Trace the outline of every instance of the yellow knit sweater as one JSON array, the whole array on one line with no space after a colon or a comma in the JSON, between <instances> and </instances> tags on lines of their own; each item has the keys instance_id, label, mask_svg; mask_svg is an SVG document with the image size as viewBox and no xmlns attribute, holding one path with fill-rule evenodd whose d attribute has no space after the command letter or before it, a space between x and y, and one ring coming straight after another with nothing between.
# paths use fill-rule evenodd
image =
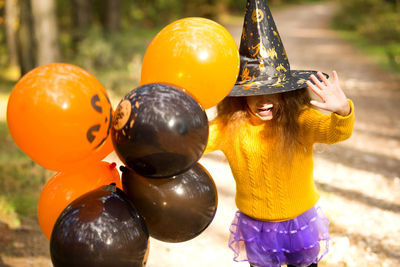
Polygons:
<instances>
[{"instance_id":1,"label":"yellow knit sweater","mask_svg":"<svg viewBox=\"0 0 400 267\"><path fill-rule=\"evenodd\" d=\"M355 117L353 103L349 100L351 107L351 113L344 117L334 113L326 115L312 108L306 108L299 117L300 129L299 137L304 146L295 150L290 161L278 151L274 141L280 137L268 135L268 128L266 123L257 124L247 123L237 128L225 127L217 117L210 125L210 133L206 153L216 150L221 150L226 156L236 182L236 205L240 211L253 218L266 221L285 221L296 217L314 206L320 197L313 181L313 167L312 150L314 143L321 143L332 144L346 139L351 136Z\"/></svg>"}]
</instances>

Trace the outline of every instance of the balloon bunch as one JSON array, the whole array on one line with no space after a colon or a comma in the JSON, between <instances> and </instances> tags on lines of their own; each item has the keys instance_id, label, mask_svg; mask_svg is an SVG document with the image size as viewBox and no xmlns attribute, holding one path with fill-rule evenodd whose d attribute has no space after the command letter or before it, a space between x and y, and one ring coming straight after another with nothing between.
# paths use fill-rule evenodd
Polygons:
<instances>
[{"instance_id":1,"label":"balloon bunch","mask_svg":"<svg viewBox=\"0 0 400 267\"><path fill-rule=\"evenodd\" d=\"M237 46L231 35L220 25L210 20L201 18L186 18L172 23L159 32L149 46L143 60L140 86L128 93L113 112L107 92L96 78L81 68L68 64L57 63L41 66L24 75L15 86L10 96L7 109L7 122L12 137L21 150L43 167L57 172L47 183L41 193L38 206L38 219L43 232L50 241L51 258L54 266L143 266L146 262L149 246L149 236L167 242L183 242L198 236L211 222L217 209L217 191L212 177L198 162L206 147L208 136L208 120L204 109L214 106L228 94L236 81L240 65ZM125 166L121 166L122 181L115 164L101 161L114 150Z\"/></svg>"},{"instance_id":2,"label":"balloon bunch","mask_svg":"<svg viewBox=\"0 0 400 267\"><path fill-rule=\"evenodd\" d=\"M208 123L206 113L196 101L177 87L164 84L149 84L136 88L123 98L116 109L111 133L116 153L127 167L121 167L122 175L123 189L145 220L151 236L162 241L171 242L180 242L188 240L198 235L209 225L215 214L217 203L217 192L211 176L197 162L204 150L208 140Z\"/></svg>"},{"instance_id":3,"label":"balloon bunch","mask_svg":"<svg viewBox=\"0 0 400 267\"><path fill-rule=\"evenodd\" d=\"M208 121L204 109L212 107L226 97L236 82L240 63L239 53L235 41L225 28L213 21L202 18L187 18L173 22L160 31L149 45L143 60L140 86L127 94L121 101L116 109L111 133L115 151L125 166L121 168L123 189L145 220L150 236L164 242L181 242L189 240L200 234L211 222L217 209L217 192L213 179L205 169L197 162L205 150L208 137Z\"/></svg>"},{"instance_id":4,"label":"balloon bunch","mask_svg":"<svg viewBox=\"0 0 400 267\"><path fill-rule=\"evenodd\" d=\"M225 28L213 21L202 18L187 18L173 22L160 31L149 45L143 60L140 86L126 95L121 101L116 109L111 134L116 153L126 166L121 168L123 189L144 218L151 236L164 242L182 242L196 237L209 225L215 215L217 204L217 193L213 179L203 167L197 162L204 151L208 137L208 121L204 109L215 105L227 96L236 81L239 69L240 61L238 50L235 41Z\"/></svg>"},{"instance_id":5,"label":"balloon bunch","mask_svg":"<svg viewBox=\"0 0 400 267\"><path fill-rule=\"evenodd\" d=\"M102 161L113 149L110 132L113 112L107 92L98 80L88 72L74 65L58 63L39 66L26 74L17 82L10 95L7 108L7 121L10 133L16 143L25 154L42 167L53 170L57 172L45 185L40 195L38 206L38 218L41 229L50 242L51 257L54 266L110 266L110 260L120 266L142 266L148 246L148 232L143 219L121 190L115 187L122 188L120 176L115 164ZM132 249L127 255L126 248Z\"/></svg>"}]
</instances>

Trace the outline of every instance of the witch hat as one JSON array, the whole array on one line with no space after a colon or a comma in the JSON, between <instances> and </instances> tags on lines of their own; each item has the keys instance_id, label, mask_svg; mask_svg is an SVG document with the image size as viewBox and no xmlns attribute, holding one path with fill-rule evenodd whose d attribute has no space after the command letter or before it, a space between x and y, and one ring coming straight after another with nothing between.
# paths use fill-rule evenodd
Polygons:
<instances>
[{"instance_id":1,"label":"witch hat","mask_svg":"<svg viewBox=\"0 0 400 267\"><path fill-rule=\"evenodd\" d=\"M295 90L307 87L306 82L311 74L316 74L316 71L302 70L291 70L289 61L270 10L265 0L247 0L246 10L239 51L240 55L240 70L237 82L229 94L229 96L243 96L271 94Z\"/></svg>"}]
</instances>

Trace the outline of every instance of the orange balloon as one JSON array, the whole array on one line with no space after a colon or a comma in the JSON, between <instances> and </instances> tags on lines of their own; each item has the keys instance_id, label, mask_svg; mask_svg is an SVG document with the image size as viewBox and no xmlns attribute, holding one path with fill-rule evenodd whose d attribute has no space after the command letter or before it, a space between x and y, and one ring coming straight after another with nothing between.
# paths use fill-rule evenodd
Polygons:
<instances>
[{"instance_id":1,"label":"orange balloon","mask_svg":"<svg viewBox=\"0 0 400 267\"><path fill-rule=\"evenodd\" d=\"M239 72L240 60L238 49L234 39L226 29L217 23L211 20L202 18L186 18L174 22L168 25L160 31L152 41L147 49L143 60L140 85L152 83L165 83L172 84L185 89L206 109L215 105L228 95L235 83Z\"/></svg>"},{"instance_id":2,"label":"orange balloon","mask_svg":"<svg viewBox=\"0 0 400 267\"><path fill-rule=\"evenodd\" d=\"M94 158L99 161L104 159L105 158L111 153L115 150L114 149L112 141L111 134L109 134L103 145L99 148L99 150L95 152Z\"/></svg>"},{"instance_id":3,"label":"orange balloon","mask_svg":"<svg viewBox=\"0 0 400 267\"><path fill-rule=\"evenodd\" d=\"M100 161L104 159L110 154L114 151L113 142L112 144L111 134L109 134L106 140L99 148L95 150L87 157L82 160L75 163L69 166L65 166L65 167L64 171L72 169L86 168L86 165L91 164L94 162L96 162Z\"/></svg>"},{"instance_id":4,"label":"orange balloon","mask_svg":"<svg viewBox=\"0 0 400 267\"><path fill-rule=\"evenodd\" d=\"M114 151L113 143L112 141L111 134L108 134L107 138L106 139L103 144L94 150L92 152L88 159L85 161L84 159L84 162L93 161L100 161L107 157L108 155ZM112 110L112 117L114 113L112 109L111 112Z\"/></svg>"},{"instance_id":5,"label":"orange balloon","mask_svg":"<svg viewBox=\"0 0 400 267\"><path fill-rule=\"evenodd\" d=\"M98 80L88 72L74 65L59 63L54 63L37 67L25 75L17 82L10 95L7 108L7 122L12 137L21 150L37 163L45 168L58 171L67 169L86 158L91 157L100 152L109 134L111 124L112 110L107 92Z\"/></svg>"},{"instance_id":6,"label":"orange balloon","mask_svg":"<svg viewBox=\"0 0 400 267\"><path fill-rule=\"evenodd\" d=\"M85 167L58 173L49 180L44 187L41 193L38 204L38 219L42 231L49 240L50 238L53 227L57 219L64 209L74 200L86 193L104 185L115 183L118 188L122 189L120 176L115 163L100 162L93 162Z\"/></svg>"}]
</instances>

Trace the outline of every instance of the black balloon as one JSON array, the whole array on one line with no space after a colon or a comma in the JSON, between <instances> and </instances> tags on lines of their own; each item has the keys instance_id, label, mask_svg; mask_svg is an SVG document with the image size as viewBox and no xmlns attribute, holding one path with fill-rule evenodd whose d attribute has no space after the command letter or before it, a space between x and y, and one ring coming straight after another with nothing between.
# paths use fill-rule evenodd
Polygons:
<instances>
[{"instance_id":1,"label":"black balloon","mask_svg":"<svg viewBox=\"0 0 400 267\"><path fill-rule=\"evenodd\" d=\"M214 218L216 212L218 199L215 184L212 178L204 168L200 164L196 163L193 167L186 172L168 179L152 179L146 178L126 168L122 168L122 177L123 189L144 218L151 237L166 242L181 242L189 240L197 236L205 230Z\"/></svg>"},{"instance_id":2,"label":"black balloon","mask_svg":"<svg viewBox=\"0 0 400 267\"><path fill-rule=\"evenodd\" d=\"M208 122L206 113L196 101L182 90L174 86L163 84L149 84L137 88L125 96L118 105L113 117L112 138L115 150L120 159L126 166L147 177L158 178L170 177L185 172L200 158L204 151L208 140Z\"/></svg>"},{"instance_id":3,"label":"black balloon","mask_svg":"<svg viewBox=\"0 0 400 267\"><path fill-rule=\"evenodd\" d=\"M51 259L55 267L104 267L119 266L142 267L147 258L149 234L144 221L135 208L124 193L124 192L112 185L101 187L86 194L75 200L65 209L57 220L53 229L50 241L50 247Z\"/></svg>"}]
</instances>

